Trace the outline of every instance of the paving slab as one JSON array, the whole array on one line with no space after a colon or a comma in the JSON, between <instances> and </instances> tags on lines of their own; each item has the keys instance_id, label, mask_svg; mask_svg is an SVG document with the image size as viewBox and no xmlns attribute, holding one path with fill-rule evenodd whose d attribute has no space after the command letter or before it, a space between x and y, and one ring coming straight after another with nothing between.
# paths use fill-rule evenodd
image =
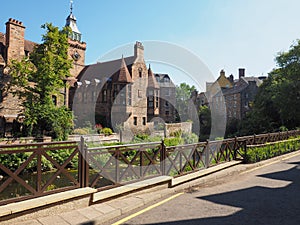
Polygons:
<instances>
[{"instance_id":1,"label":"paving slab","mask_svg":"<svg viewBox=\"0 0 300 225\"><path fill-rule=\"evenodd\" d=\"M121 200L114 200L108 203L108 204L114 208L119 209L120 209L122 214L123 214L130 211L138 208L143 206L144 205L144 201L142 199L134 197L126 197L128 198L124 198Z\"/></svg>"},{"instance_id":2,"label":"paving slab","mask_svg":"<svg viewBox=\"0 0 300 225\"><path fill-rule=\"evenodd\" d=\"M30 221L25 221L14 223L14 225L45 225L36 220L28 220ZM52 224L54 225L53 222ZM62 225L64 225L63 223ZM67 225L69 225L68 223Z\"/></svg>"},{"instance_id":3,"label":"paving slab","mask_svg":"<svg viewBox=\"0 0 300 225\"><path fill-rule=\"evenodd\" d=\"M79 211L76 210L74 211L73 211L61 214L60 216L66 221L70 224L78 224L87 222L91 221L88 218L77 212Z\"/></svg>"},{"instance_id":4,"label":"paving slab","mask_svg":"<svg viewBox=\"0 0 300 225\"><path fill-rule=\"evenodd\" d=\"M96 218L100 216L101 215L103 215L103 213L99 212L99 211L92 207L87 207L85 208L84 208L77 210L77 212L91 220Z\"/></svg>"},{"instance_id":5,"label":"paving slab","mask_svg":"<svg viewBox=\"0 0 300 225\"><path fill-rule=\"evenodd\" d=\"M58 215L54 215L56 216L51 216L40 218L37 220L43 225L71 225L63 219L63 218Z\"/></svg>"}]
</instances>

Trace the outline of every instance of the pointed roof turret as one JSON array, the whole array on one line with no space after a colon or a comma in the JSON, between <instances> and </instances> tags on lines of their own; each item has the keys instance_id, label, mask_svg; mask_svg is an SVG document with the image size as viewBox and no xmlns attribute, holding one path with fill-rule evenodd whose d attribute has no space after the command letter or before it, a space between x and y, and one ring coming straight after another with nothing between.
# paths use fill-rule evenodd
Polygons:
<instances>
[{"instance_id":1,"label":"pointed roof turret","mask_svg":"<svg viewBox=\"0 0 300 225\"><path fill-rule=\"evenodd\" d=\"M77 25L77 20L75 16L73 14L73 1L71 0L70 3L70 14L67 18L66 21L66 25L64 26L69 27L70 27L72 32L69 36L69 38L71 38L73 40L81 41L81 33L78 28Z\"/></svg>"},{"instance_id":2,"label":"pointed roof turret","mask_svg":"<svg viewBox=\"0 0 300 225\"><path fill-rule=\"evenodd\" d=\"M122 54L121 65L119 75L117 81L117 82L128 83L132 83L132 79L131 77L128 69L124 58Z\"/></svg>"},{"instance_id":3,"label":"pointed roof turret","mask_svg":"<svg viewBox=\"0 0 300 225\"><path fill-rule=\"evenodd\" d=\"M148 76L148 87L153 87L151 88L159 89L159 86L155 77L151 69L151 67L149 63Z\"/></svg>"}]
</instances>

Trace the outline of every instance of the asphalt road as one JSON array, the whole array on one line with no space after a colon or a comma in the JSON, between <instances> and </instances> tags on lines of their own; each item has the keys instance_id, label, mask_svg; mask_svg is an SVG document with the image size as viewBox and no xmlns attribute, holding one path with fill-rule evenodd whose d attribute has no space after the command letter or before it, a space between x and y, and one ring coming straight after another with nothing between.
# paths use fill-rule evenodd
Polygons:
<instances>
[{"instance_id":1,"label":"asphalt road","mask_svg":"<svg viewBox=\"0 0 300 225\"><path fill-rule=\"evenodd\" d=\"M169 201L140 214L121 224L154 224L175 225L179 224L204 225L216 225L214 224L227 225L241 224L244 225L296 225L300 224L300 155L295 157L268 165L231 177L228 181L221 183L217 182L208 186L193 188ZM117 221L123 218L120 218L113 222Z\"/></svg>"}]
</instances>

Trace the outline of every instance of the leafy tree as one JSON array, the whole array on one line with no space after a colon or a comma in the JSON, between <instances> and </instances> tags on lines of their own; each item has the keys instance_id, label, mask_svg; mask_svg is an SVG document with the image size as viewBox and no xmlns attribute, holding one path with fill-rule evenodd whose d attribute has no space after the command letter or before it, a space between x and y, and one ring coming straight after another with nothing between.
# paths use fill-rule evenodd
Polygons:
<instances>
[{"instance_id":1,"label":"leafy tree","mask_svg":"<svg viewBox=\"0 0 300 225\"><path fill-rule=\"evenodd\" d=\"M22 99L22 105L24 108L24 126L23 131L25 135L41 136L46 134L50 135L54 138L62 140L67 138L67 135L73 127L73 114L64 106L57 107L53 100L53 96L61 97L60 93L64 86L63 80L70 76L69 70L72 66L71 60L68 59L68 36L69 28L64 28L61 30L51 24L47 23L41 27L47 31L42 37L43 43L36 46L30 57L27 57L20 61L12 61L10 67L10 74L12 78L11 83L11 91Z\"/></svg>"},{"instance_id":2,"label":"leafy tree","mask_svg":"<svg viewBox=\"0 0 300 225\"><path fill-rule=\"evenodd\" d=\"M204 105L206 106L200 106L199 112L200 130L200 139L201 141L206 140L208 139L211 132L211 112L208 106Z\"/></svg>"},{"instance_id":3,"label":"leafy tree","mask_svg":"<svg viewBox=\"0 0 300 225\"><path fill-rule=\"evenodd\" d=\"M177 116L179 117L175 119L179 122L180 121L185 121L189 119L190 119L188 113L189 105L192 93L196 90L195 86L193 85L191 86L185 83L181 83L178 87L178 85L176 85L176 108L179 115Z\"/></svg>"},{"instance_id":4,"label":"leafy tree","mask_svg":"<svg viewBox=\"0 0 300 225\"><path fill-rule=\"evenodd\" d=\"M274 69L269 75L268 77L260 87L254 103L252 112L247 117L243 124L243 133L256 133L276 131L283 126L289 129L293 129L300 126L300 51L300 40L296 44L292 45L288 52L279 53L276 59L278 68Z\"/></svg>"}]
</instances>

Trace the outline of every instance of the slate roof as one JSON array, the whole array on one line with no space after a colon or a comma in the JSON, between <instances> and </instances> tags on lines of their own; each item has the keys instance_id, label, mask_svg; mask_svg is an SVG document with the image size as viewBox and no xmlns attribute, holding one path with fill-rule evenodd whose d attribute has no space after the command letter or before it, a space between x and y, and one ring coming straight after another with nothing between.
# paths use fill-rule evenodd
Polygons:
<instances>
[{"instance_id":1,"label":"slate roof","mask_svg":"<svg viewBox=\"0 0 300 225\"><path fill-rule=\"evenodd\" d=\"M234 86L230 88L223 88L214 96L220 96L222 92L223 95L229 95L239 93L243 91L244 89L248 87L250 81L255 82L256 82L256 85L259 86L261 85L263 81L256 77L242 77L238 80L235 80L234 85Z\"/></svg>"},{"instance_id":2,"label":"slate roof","mask_svg":"<svg viewBox=\"0 0 300 225\"><path fill-rule=\"evenodd\" d=\"M158 83L160 87L175 87L175 85L170 78L168 74L154 73L156 74L154 74L157 79L158 76ZM167 77L169 78L170 82L164 82L164 78Z\"/></svg>"},{"instance_id":3,"label":"slate roof","mask_svg":"<svg viewBox=\"0 0 300 225\"><path fill-rule=\"evenodd\" d=\"M120 70L122 63L122 58L120 58L120 59L104 62L99 62L95 64L87 65L81 72L78 77L77 76L78 81L88 80L91 81L96 79L100 80L111 79L118 80L120 74ZM127 69L130 76L131 67L135 60L135 56L133 56L129 57L123 58L124 61L127 66ZM121 74L121 80L128 80L128 73L124 78L124 74Z\"/></svg>"}]
</instances>

